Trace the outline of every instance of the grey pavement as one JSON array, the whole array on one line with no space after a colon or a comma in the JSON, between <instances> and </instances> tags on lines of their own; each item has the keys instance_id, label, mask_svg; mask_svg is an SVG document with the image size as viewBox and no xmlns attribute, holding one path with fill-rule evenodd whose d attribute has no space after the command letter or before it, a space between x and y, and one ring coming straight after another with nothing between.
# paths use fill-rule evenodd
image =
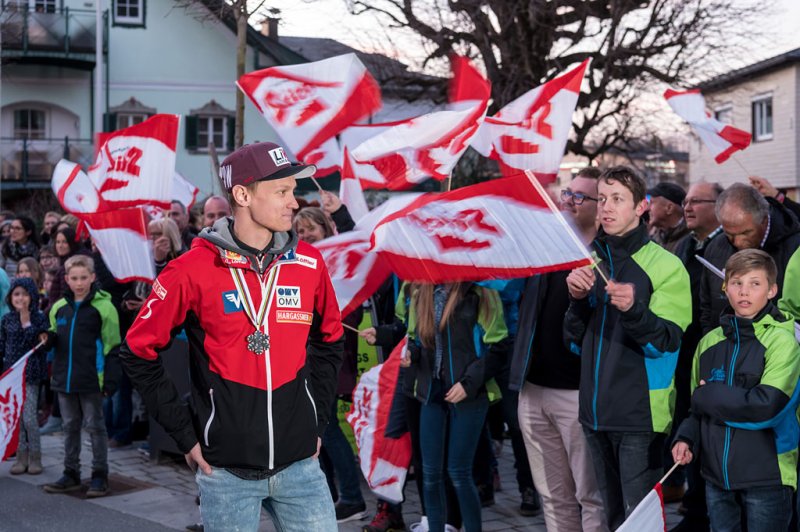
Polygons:
<instances>
[{"instance_id":1,"label":"grey pavement","mask_svg":"<svg viewBox=\"0 0 800 532\"><path fill-rule=\"evenodd\" d=\"M11 477L8 471L12 462L0 463L0 532L8 531L21 532L51 530L85 532L112 530L116 532L141 531L182 530L199 519L199 512L195 502L196 488L193 475L179 457L162 459L157 464L138 449L138 445L109 450L109 466L112 487L117 486L122 490L97 499L82 499L69 495L53 495L44 493L40 487L59 478L62 472L63 448L62 434L42 436L44 474L36 476L24 475ZM503 489L495 494L495 504L482 510L483 531L524 531L545 532L543 516L523 517L518 513L520 498L516 486L511 449L507 441L498 459ZM415 483L409 481L403 508L404 517L407 526L419 521L420 502ZM91 456L90 445L84 444L81 456L84 482L88 483ZM362 480L362 489L371 517L376 508L376 498ZM340 532L356 532L369 522L369 518L363 521L354 521L340 524ZM668 524L673 525L679 520L675 504L667 507ZM259 532L271 532L275 530L267 516L263 514Z\"/></svg>"}]
</instances>

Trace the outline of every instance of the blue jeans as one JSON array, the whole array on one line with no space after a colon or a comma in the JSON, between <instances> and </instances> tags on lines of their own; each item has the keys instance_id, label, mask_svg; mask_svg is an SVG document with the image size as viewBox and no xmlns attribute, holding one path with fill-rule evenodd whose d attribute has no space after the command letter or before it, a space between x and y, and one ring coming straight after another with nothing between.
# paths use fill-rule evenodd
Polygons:
<instances>
[{"instance_id":1,"label":"blue jeans","mask_svg":"<svg viewBox=\"0 0 800 532\"><path fill-rule=\"evenodd\" d=\"M465 532L476 532L481 530L481 508L480 501L472 474L473 461L488 408L488 400L485 396L478 399L470 399L454 405L443 401L444 390L441 381L434 380L429 403L422 405L420 416L420 442L423 466L423 494L430 532L444 532L446 500L444 479L446 455L447 459L446 471L453 485L462 515L463 524Z\"/></svg>"},{"instance_id":2,"label":"blue jeans","mask_svg":"<svg viewBox=\"0 0 800 532\"><path fill-rule=\"evenodd\" d=\"M359 472L352 449L339 424L337 414L337 405L338 401L334 400L330 420L323 435L322 444L332 463L338 485L339 502L345 504L359 504L364 502L360 487Z\"/></svg>"},{"instance_id":3,"label":"blue jeans","mask_svg":"<svg viewBox=\"0 0 800 532\"><path fill-rule=\"evenodd\" d=\"M333 502L324 476L316 459L308 458L293 464L269 478L262 480L244 480L221 468L214 468L209 476L198 469L195 477L200 491L201 514L205 530L209 532L256 532L259 527L260 513L262 506L269 512L277 532L305 532L309 531L334 532L338 530Z\"/></svg>"},{"instance_id":4,"label":"blue jeans","mask_svg":"<svg viewBox=\"0 0 800 532\"><path fill-rule=\"evenodd\" d=\"M710 482L706 482L706 495L711 528L715 532L740 532L742 528L742 512L744 516L748 532L774 532L787 530L792 516L792 488L785 486L771 486L727 491L716 486Z\"/></svg>"},{"instance_id":5,"label":"blue jeans","mask_svg":"<svg viewBox=\"0 0 800 532\"><path fill-rule=\"evenodd\" d=\"M661 478L663 450L665 435L661 433L647 432L623 432L595 431L584 427L584 431L590 451L600 493L602 497L609 527L612 531L618 528Z\"/></svg>"}]
</instances>

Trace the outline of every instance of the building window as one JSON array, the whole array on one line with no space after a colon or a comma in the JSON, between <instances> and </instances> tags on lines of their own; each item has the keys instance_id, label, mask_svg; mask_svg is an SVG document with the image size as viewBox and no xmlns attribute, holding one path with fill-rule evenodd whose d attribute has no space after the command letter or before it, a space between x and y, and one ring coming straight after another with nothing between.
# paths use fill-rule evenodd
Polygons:
<instances>
[{"instance_id":1,"label":"building window","mask_svg":"<svg viewBox=\"0 0 800 532\"><path fill-rule=\"evenodd\" d=\"M45 113L43 110L29 109L19 109L14 111L14 134L15 138L42 139L46 137L45 122Z\"/></svg>"},{"instance_id":2,"label":"building window","mask_svg":"<svg viewBox=\"0 0 800 532\"><path fill-rule=\"evenodd\" d=\"M755 141L769 140L773 138L773 120L772 95L756 97L752 102L752 127L753 137Z\"/></svg>"},{"instance_id":3,"label":"building window","mask_svg":"<svg viewBox=\"0 0 800 532\"><path fill-rule=\"evenodd\" d=\"M56 0L35 0L34 4L34 8L36 12L43 13L56 13Z\"/></svg>"},{"instance_id":4,"label":"building window","mask_svg":"<svg viewBox=\"0 0 800 532\"><path fill-rule=\"evenodd\" d=\"M148 114L124 113L117 113L116 120L116 128L121 129L129 127L140 123L148 119Z\"/></svg>"},{"instance_id":5,"label":"building window","mask_svg":"<svg viewBox=\"0 0 800 532\"><path fill-rule=\"evenodd\" d=\"M718 121L728 125L733 125L733 109L732 105L726 105L716 108L714 111L714 118Z\"/></svg>"},{"instance_id":6,"label":"building window","mask_svg":"<svg viewBox=\"0 0 800 532\"><path fill-rule=\"evenodd\" d=\"M114 7L114 23L121 25L144 25L144 0L115 0Z\"/></svg>"},{"instance_id":7,"label":"building window","mask_svg":"<svg viewBox=\"0 0 800 532\"><path fill-rule=\"evenodd\" d=\"M224 117L198 116L197 128L198 136L198 151L207 151L209 142L213 141L218 150L224 150L227 145L227 134Z\"/></svg>"}]
</instances>

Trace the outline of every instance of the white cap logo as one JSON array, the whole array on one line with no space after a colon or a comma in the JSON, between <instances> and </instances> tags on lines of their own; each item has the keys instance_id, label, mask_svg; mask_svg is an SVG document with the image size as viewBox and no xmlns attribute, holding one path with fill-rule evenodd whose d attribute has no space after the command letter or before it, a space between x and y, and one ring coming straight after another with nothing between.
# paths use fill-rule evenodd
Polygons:
<instances>
[{"instance_id":1,"label":"white cap logo","mask_svg":"<svg viewBox=\"0 0 800 532\"><path fill-rule=\"evenodd\" d=\"M271 150L269 150L269 154L276 166L281 166L290 164L290 162L286 156L282 147L278 147Z\"/></svg>"},{"instance_id":2,"label":"white cap logo","mask_svg":"<svg viewBox=\"0 0 800 532\"><path fill-rule=\"evenodd\" d=\"M220 167L219 174L220 178L223 183L223 186L227 189L231 189L232 175L232 165L224 165Z\"/></svg>"}]
</instances>

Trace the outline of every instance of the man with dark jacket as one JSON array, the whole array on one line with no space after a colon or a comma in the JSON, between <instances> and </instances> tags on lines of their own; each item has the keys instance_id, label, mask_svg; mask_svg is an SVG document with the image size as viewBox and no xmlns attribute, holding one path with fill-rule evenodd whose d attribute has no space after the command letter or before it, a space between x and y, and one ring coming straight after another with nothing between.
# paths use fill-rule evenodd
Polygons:
<instances>
[{"instance_id":1,"label":"man with dark jacket","mask_svg":"<svg viewBox=\"0 0 800 532\"><path fill-rule=\"evenodd\" d=\"M598 217L602 227L592 245L600 260L598 266L610 281L597 281L593 269L585 267L574 270L567 277L570 304L564 320L565 341L572 351L581 356L581 369L579 417L587 437L610 530L616 530L662 476L662 456L666 437L671 427L674 405L674 374L682 335L691 320L689 276L679 259L650 240L641 217L647 207L644 181L628 167L620 166L605 170L598 182Z\"/></svg>"},{"instance_id":2,"label":"man with dark jacket","mask_svg":"<svg viewBox=\"0 0 800 532\"><path fill-rule=\"evenodd\" d=\"M754 187L737 183L727 188L717 199L715 211L725 233L716 236L708 245L703 257L721 270L729 257L739 250L754 248L763 250L773 257L778 269L778 292L772 303L776 303L781 296L784 283L784 274L790 258L800 244L800 224L795 216L774 198L764 198ZM719 325L719 317L727 305L727 300L722 290L722 279L707 269L703 270L700 291L700 316L702 332L707 333Z\"/></svg>"},{"instance_id":3,"label":"man with dark jacket","mask_svg":"<svg viewBox=\"0 0 800 532\"><path fill-rule=\"evenodd\" d=\"M337 525L332 498L317 459L321 437L327 425L342 357L342 328L336 297L322 256L314 247L299 241L291 227L296 179L312 176L316 167L290 163L282 148L269 142L244 146L223 160L219 175L235 206L233 217L223 217L194 240L192 249L173 261L162 271L126 338L122 358L131 379L144 398L149 412L171 435L194 470L200 491L201 513L206 530L257 530L262 502L280 528L299 530L335 530ZM189 342L193 414L180 402L177 391L157 356L170 342L174 330L183 325Z\"/></svg>"},{"instance_id":4,"label":"man with dark jacket","mask_svg":"<svg viewBox=\"0 0 800 532\"><path fill-rule=\"evenodd\" d=\"M578 417L579 391L581 358L567 349L562 337L563 319L569 304L566 280L567 270L529 277L526 281L519 309L519 322L509 373L509 389L519 393L518 417L534 481L542 498L545 522L549 531L574 530L600 531L608 529L590 453ZM561 191L561 208L567 218L572 221L578 234L587 245L596 236L597 190L598 169L589 167L580 171L567 188Z\"/></svg>"}]
</instances>

